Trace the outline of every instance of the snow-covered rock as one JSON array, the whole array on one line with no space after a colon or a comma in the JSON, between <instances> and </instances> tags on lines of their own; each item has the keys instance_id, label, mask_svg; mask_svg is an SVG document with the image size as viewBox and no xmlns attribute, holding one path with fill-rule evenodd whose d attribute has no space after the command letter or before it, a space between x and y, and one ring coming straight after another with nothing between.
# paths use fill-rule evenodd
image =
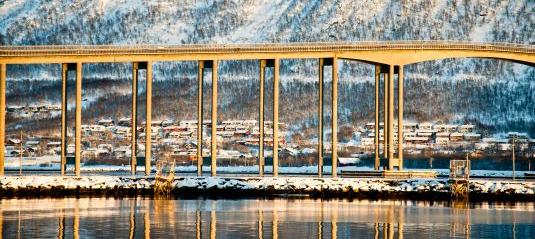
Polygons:
<instances>
[{"instance_id":1,"label":"snow-covered rock","mask_svg":"<svg viewBox=\"0 0 535 239\"><path fill-rule=\"evenodd\" d=\"M321 192L342 194L347 193L423 193L432 192L448 194L450 185L447 179L413 179L407 180L364 178L326 178L304 177L195 177L176 177L172 185L175 190L182 191L191 190L201 192L205 190L227 190L231 192L240 191L248 192L253 191L264 193L302 193ZM142 190L152 190L155 181L154 177L94 176L75 177L67 176L5 176L0 178L0 191L17 190L31 190L37 188L42 191L51 190L58 188L69 190L127 190L131 189ZM475 180L470 182L470 192L478 194L534 195L535 187L535 182L517 181L494 181Z\"/></svg>"}]
</instances>

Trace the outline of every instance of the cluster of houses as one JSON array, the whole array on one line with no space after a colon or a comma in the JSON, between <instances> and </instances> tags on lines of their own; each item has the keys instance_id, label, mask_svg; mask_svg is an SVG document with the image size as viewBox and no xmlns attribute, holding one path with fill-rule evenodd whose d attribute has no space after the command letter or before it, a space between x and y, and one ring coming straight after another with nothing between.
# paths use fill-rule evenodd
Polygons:
<instances>
[{"instance_id":1,"label":"cluster of houses","mask_svg":"<svg viewBox=\"0 0 535 239\"><path fill-rule=\"evenodd\" d=\"M435 124L427 122L423 123L405 123L403 129L405 148L409 150L413 149L417 151L422 149L429 148L446 151L455 148L469 147L476 150L487 151L511 151L513 140L517 150L522 151L535 152L535 139L531 139L527 134L511 132L499 138L483 137L472 124L457 125L453 124ZM130 118L122 118L117 120L107 119L102 119L90 125L82 125L82 154L84 158L95 158L126 159L131 157L131 144L132 131ZM152 141L153 155L160 157L175 157L179 156L189 159L195 158L197 151L197 120L184 120L178 121L170 120L152 121L150 136ZM259 138L259 124L257 120L229 120L217 122L217 141L221 144L218 149L218 158L254 158L258 152ZM21 141L19 137L8 137L6 143L6 156L34 156L57 155L61 154L61 143L58 138L35 137ZM308 155L315 153L317 141L312 140L306 145L297 145L293 142L286 142L290 135L285 131L285 125L280 123L279 143L281 152L278 154L287 154L291 156ZM369 123L364 127L359 127L356 134L360 134L360 142L356 142L356 146L371 150L374 144L375 130L375 123ZM273 121L264 121L264 140L266 156L272 155L271 148L273 144ZM204 120L203 125L203 157L210 156L211 129L212 125L210 120ZM137 156L143 157L146 134L144 121L138 125L136 132L138 140L137 151ZM73 142L73 131L71 128L68 132L67 156L73 156L75 149ZM381 122L379 133L380 144L384 139L384 126ZM394 124L394 143L397 144L398 139L397 124ZM330 153L330 146L326 141L324 145L326 154ZM354 144L341 144L341 147L350 146Z\"/></svg>"},{"instance_id":2,"label":"cluster of houses","mask_svg":"<svg viewBox=\"0 0 535 239\"><path fill-rule=\"evenodd\" d=\"M116 121L111 119L102 119L92 125L82 125L82 157L130 158L131 154L131 148L130 144L132 135L131 118L122 118ZM154 153L164 153L169 156L186 156L192 158L197 155L197 120L186 120L178 121L168 120L152 121L150 136ZM229 120L217 123L217 141L223 143L230 142L247 147L256 147L259 143L259 131L258 120ZM40 138L37 138L23 142L23 156L59 155L61 151L61 142L57 139L53 140ZM210 120L204 120L203 125L203 157L210 155L209 146L211 139L211 129L212 125ZM144 145L146 137L145 122L138 125L136 133L138 139L137 156L144 156ZM254 157L246 150L239 151L218 149L218 157L226 158ZM6 146L6 156L20 156L20 139L8 139ZM268 147L273 145L273 121L264 121L264 143ZM75 149L74 144L69 143L67 147L67 156L73 156ZM285 145L284 132L279 133L279 145ZM72 139L72 130L68 130L68 137ZM279 123L279 128L283 129L284 123Z\"/></svg>"},{"instance_id":3,"label":"cluster of houses","mask_svg":"<svg viewBox=\"0 0 535 239\"><path fill-rule=\"evenodd\" d=\"M405 148L421 148L432 147L436 149L451 147L455 147L472 145L477 150L491 150L504 151L511 150L514 137L515 141L515 145L520 151L531 150L535 150L535 139L530 139L527 133L508 132L503 138L483 137L481 133L477 132L475 125L469 124L458 125L456 124L436 124L428 122L420 123L409 122L403 125L403 139L405 144ZM367 123L363 133L365 136L361 138L361 142L362 146L373 146L375 135L375 123ZM380 122L379 129L379 140L381 144L384 139L384 125ZM397 144L398 140L398 132L397 123L394 123L393 143Z\"/></svg>"},{"instance_id":4,"label":"cluster of houses","mask_svg":"<svg viewBox=\"0 0 535 239\"><path fill-rule=\"evenodd\" d=\"M49 115L54 113L55 112L59 113L61 110L61 106L59 105L41 104L43 105L37 105L15 106L7 106L6 109L6 113L11 114L13 114L20 117L32 117L36 115L48 116Z\"/></svg>"}]
</instances>

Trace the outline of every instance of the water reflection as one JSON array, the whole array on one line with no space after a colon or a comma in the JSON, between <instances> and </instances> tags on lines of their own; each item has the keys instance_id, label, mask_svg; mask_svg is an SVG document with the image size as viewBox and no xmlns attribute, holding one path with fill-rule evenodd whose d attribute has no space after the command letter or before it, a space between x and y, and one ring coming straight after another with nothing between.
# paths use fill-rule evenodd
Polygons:
<instances>
[{"instance_id":1,"label":"water reflection","mask_svg":"<svg viewBox=\"0 0 535 239\"><path fill-rule=\"evenodd\" d=\"M128 199L84 198L80 199L34 199L0 200L0 238L35 238L55 236L59 238L115 238L119 237L138 238L238 238L351 238L356 236L367 238L450 238L491 237L511 233L506 237L515 238L526 238L535 233L535 203L521 203L511 204L499 203L491 204L487 203L469 204L465 202L443 203L403 201L329 201L302 199L296 200L169 200L136 198Z\"/></svg>"},{"instance_id":2,"label":"water reflection","mask_svg":"<svg viewBox=\"0 0 535 239\"><path fill-rule=\"evenodd\" d=\"M337 224L338 214L338 210L333 210L331 214L332 215L331 224L331 239L339 238L338 237L338 229ZM321 210L323 211L323 206Z\"/></svg>"},{"instance_id":3,"label":"water reflection","mask_svg":"<svg viewBox=\"0 0 535 239\"><path fill-rule=\"evenodd\" d=\"M144 238L146 239L150 238L150 221L149 212L145 212L144 215Z\"/></svg>"},{"instance_id":4,"label":"water reflection","mask_svg":"<svg viewBox=\"0 0 535 239\"><path fill-rule=\"evenodd\" d=\"M19 207L18 214L18 221L17 234L17 238L20 239L21 237L21 216L20 209Z\"/></svg>"},{"instance_id":5,"label":"water reflection","mask_svg":"<svg viewBox=\"0 0 535 239\"><path fill-rule=\"evenodd\" d=\"M79 208L80 210L79 200L76 200L75 203L74 221L73 224L73 238L75 239L79 239L79 235L80 219L80 213Z\"/></svg>"},{"instance_id":6,"label":"water reflection","mask_svg":"<svg viewBox=\"0 0 535 239\"><path fill-rule=\"evenodd\" d=\"M65 219L64 210L63 208L58 211L60 211L59 216L58 225L57 238L59 239L63 239L65 234Z\"/></svg>"},{"instance_id":7,"label":"water reflection","mask_svg":"<svg viewBox=\"0 0 535 239\"><path fill-rule=\"evenodd\" d=\"M263 239L264 238L263 233L263 225L264 225L263 221L264 221L263 211L264 210L260 209L258 211L258 237L259 239Z\"/></svg>"},{"instance_id":8,"label":"water reflection","mask_svg":"<svg viewBox=\"0 0 535 239\"><path fill-rule=\"evenodd\" d=\"M2 237L3 233L3 208L2 210L3 206L1 200L0 202L0 238Z\"/></svg>"},{"instance_id":9,"label":"water reflection","mask_svg":"<svg viewBox=\"0 0 535 239\"><path fill-rule=\"evenodd\" d=\"M201 213L198 209L196 212L196 239L201 239L202 237L202 232L201 230L202 226Z\"/></svg>"},{"instance_id":10,"label":"water reflection","mask_svg":"<svg viewBox=\"0 0 535 239\"><path fill-rule=\"evenodd\" d=\"M393 205L389 205L386 209L386 214L385 219L387 220L382 220L381 217L382 216L379 210L376 210L374 228L374 238L381 238L381 233L383 236L383 238L403 238L403 229L404 211L402 207L397 207ZM397 235L395 232L394 228L397 228Z\"/></svg>"},{"instance_id":11,"label":"water reflection","mask_svg":"<svg viewBox=\"0 0 535 239\"><path fill-rule=\"evenodd\" d=\"M323 237L323 226L324 214L323 210L324 204L323 206L323 201L321 201L320 206L321 208L319 218L317 219L318 223L317 228L318 226L318 239L324 238Z\"/></svg>"},{"instance_id":12,"label":"water reflection","mask_svg":"<svg viewBox=\"0 0 535 239\"><path fill-rule=\"evenodd\" d=\"M210 214L210 239L215 239L216 237L216 225L217 221L216 216L216 211L214 210L212 210Z\"/></svg>"},{"instance_id":13,"label":"water reflection","mask_svg":"<svg viewBox=\"0 0 535 239\"><path fill-rule=\"evenodd\" d=\"M135 238L135 227L136 223L135 212L135 207L137 200L135 200L130 206L130 214L129 235L129 239L131 239Z\"/></svg>"},{"instance_id":14,"label":"water reflection","mask_svg":"<svg viewBox=\"0 0 535 239\"><path fill-rule=\"evenodd\" d=\"M450 233L450 237L457 237L461 238L464 234L464 238L470 238L470 231L471 227L470 222L470 212L469 205L467 200L462 200L458 201L452 201L452 215L457 218L451 224Z\"/></svg>"}]
</instances>

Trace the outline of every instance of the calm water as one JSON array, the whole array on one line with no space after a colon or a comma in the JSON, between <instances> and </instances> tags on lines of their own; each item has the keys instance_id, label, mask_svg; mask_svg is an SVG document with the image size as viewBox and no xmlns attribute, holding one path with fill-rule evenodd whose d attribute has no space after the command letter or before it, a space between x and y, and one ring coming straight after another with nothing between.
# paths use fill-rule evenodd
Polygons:
<instances>
[{"instance_id":1,"label":"calm water","mask_svg":"<svg viewBox=\"0 0 535 239\"><path fill-rule=\"evenodd\" d=\"M293 238L451 238L532 238L535 234L535 203L493 204L483 203L467 205L460 203L453 205L443 202L383 201L361 201L294 199L256 199L222 200L194 199L162 200L137 198L125 199L90 198L68 199L16 199L0 200L0 234L5 238Z\"/></svg>"}]
</instances>

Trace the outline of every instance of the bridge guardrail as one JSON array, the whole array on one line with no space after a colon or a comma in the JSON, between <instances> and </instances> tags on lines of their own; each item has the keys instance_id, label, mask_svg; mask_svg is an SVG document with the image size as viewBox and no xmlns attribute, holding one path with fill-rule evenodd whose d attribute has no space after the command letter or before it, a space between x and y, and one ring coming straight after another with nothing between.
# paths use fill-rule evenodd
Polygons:
<instances>
[{"instance_id":1,"label":"bridge guardrail","mask_svg":"<svg viewBox=\"0 0 535 239\"><path fill-rule=\"evenodd\" d=\"M165 54L188 53L223 53L232 52L236 53L245 52L300 52L343 51L359 51L385 49L418 50L472 50L535 53L535 45L508 43L473 42L439 41L391 41L389 42L318 42L296 43L270 43L248 44L201 44L179 45L135 45L131 46L123 45L58 45L36 46L0 46L0 57L5 56L60 55L86 55L115 54Z\"/></svg>"}]
</instances>

